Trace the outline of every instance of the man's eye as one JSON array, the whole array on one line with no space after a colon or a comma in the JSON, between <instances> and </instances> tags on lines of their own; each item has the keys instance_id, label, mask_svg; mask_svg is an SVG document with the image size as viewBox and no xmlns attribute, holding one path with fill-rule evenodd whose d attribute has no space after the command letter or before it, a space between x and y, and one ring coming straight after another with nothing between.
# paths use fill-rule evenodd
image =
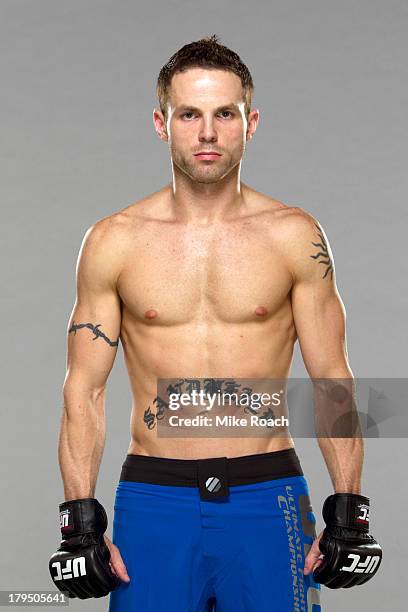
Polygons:
<instances>
[{"instance_id":1,"label":"man's eye","mask_svg":"<svg viewBox=\"0 0 408 612\"><path fill-rule=\"evenodd\" d=\"M188 120L194 117L194 112L190 111L186 111L180 116L183 118ZM228 118L233 116L232 112L227 110L223 111L222 110L219 114L225 118Z\"/></svg>"}]
</instances>

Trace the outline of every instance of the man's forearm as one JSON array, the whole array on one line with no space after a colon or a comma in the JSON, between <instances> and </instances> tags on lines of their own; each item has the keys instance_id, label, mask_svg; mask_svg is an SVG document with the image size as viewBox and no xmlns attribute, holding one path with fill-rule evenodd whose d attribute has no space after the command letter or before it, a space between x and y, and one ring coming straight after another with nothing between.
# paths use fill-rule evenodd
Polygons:
<instances>
[{"instance_id":1,"label":"man's forearm","mask_svg":"<svg viewBox=\"0 0 408 612\"><path fill-rule=\"evenodd\" d=\"M354 378L345 370L340 369L329 377L313 380L314 387L315 417L316 431L318 442L329 472L336 493L361 493L361 480L364 455L364 447L356 402L355 383Z\"/></svg>"},{"instance_id":2,"label":"man's forearm","mask_svg":"<svg viewBox=\"0 0 408 612\"><path fill-rule=\"evenodd\" d=\"M361 494L361 481L364 453L364 446L362 438L318 438L319 446L325 460L334 489L336 493L350 493Z\"/></svg>"},{"instance_id":3,"label":"man's forearm","mask_svg":"<svg viewBox=\"0 0 408 612\"><path fill-rule=\"evenodd\" d=\"M64 404L60 432L58 453L60 468L64 486L65 500L94 497L96 482L105 443L105 425L104 392L94 394L64 389Z\"/></svg>"}]
</instances>

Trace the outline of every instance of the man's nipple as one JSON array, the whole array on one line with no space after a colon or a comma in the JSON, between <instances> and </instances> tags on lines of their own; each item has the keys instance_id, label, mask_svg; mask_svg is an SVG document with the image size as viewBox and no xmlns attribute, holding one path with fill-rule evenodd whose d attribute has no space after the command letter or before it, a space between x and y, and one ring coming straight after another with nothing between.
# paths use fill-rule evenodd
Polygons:
<instances>
[{"instance_id":1,"label":"man's nipple","mask_svg":"<svg viewBox=\"0 0 408 612\"><path fill-rule=\"evenodd\" d=\"M150 309L146 311L144 316L145 316L146 319L153 319L157 317L158 315L157 311L153 309Z\"/></svg>"},{"instance_id":2,"label":"man's nipple","mask_svg":"<svg viewBox=\"0 0 408 612\"><path fill-rule=\"evenodd\" d=\"M266 308L262 306L258 306L255 311L255 314L260 317L262 317L266 316L268 312Z\"/></svg>"}]
</instances>

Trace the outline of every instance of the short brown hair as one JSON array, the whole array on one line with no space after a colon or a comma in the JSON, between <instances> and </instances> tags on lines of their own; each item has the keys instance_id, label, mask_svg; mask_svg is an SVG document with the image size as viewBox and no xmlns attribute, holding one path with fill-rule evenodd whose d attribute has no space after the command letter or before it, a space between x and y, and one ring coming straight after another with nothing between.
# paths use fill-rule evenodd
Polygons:
<instances>
[{"instance_id":1,"label":"short brown hair","mask_svg":"<svg viewBox=\"0 0 408 612\"><path fill-rule=\"evenodd\" d=\"M228 70L236 74L241 80L245 105L245 113L247 117L250 111L254 86L251 74L247 67L242 61L238 54L218 42L219 38L215 34L211 36L203 38L185 45L175 53L161 69L157 81L157 94L159 101L160 109L166 119L167 115L167 105L171 81L174 74L185 71L190 68L197 67L212 69Z\"/></svg>"}]
</instances>

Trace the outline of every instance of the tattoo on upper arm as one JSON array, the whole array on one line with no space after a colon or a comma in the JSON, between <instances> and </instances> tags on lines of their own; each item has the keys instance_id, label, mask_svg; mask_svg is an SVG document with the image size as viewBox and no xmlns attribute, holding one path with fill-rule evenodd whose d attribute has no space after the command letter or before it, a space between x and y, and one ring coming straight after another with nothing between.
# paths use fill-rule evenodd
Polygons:
<instances>
[{"instance_id":1,"label":"tattoo on upper arm","mask_svg":"<svg viewBox=\"0 0 408 612\"><path fill-rule=\"evenodd\" d=\"M114 347L118 346L119 338L115 341L110 340L100 329L101 324L94 325L91 323L85 323L77 324L73 323L68 332L68 333L72 333L72 331L75 335L77 330L83 328L88 328L96 335L91 339L96 340L97 338L101 338L106 341L109 345Z\"/></svg>"},{"instance_id":2,"label":"tattoo on upper arm","mask_svg":"<svg viewBox=\"0 0 408 612\"><path fill-rule=\"evenodd\" d=\"M316 260L321 258L318 262L319 264L323 264L327 267L325 273L322 278L324 279L330 272L330 278L333 279L333 263L330 257L326 240L325 239L319 226L315 224L317 232L321 241L320 243L311 242L314 246L320 249L318 253L314 255L310 255L310 257Z\"/></svg>"}]
</instances>

